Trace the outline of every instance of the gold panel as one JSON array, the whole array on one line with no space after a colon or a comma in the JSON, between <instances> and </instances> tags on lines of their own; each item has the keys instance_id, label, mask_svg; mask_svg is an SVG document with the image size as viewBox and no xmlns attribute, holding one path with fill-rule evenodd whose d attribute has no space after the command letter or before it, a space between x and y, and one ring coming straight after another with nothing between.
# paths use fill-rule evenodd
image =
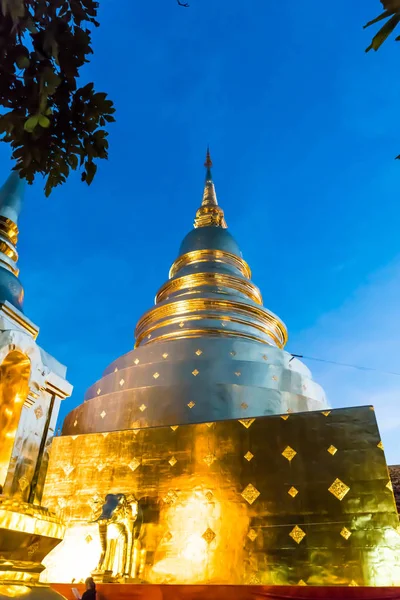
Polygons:
<instances>
[{"instance_id":1,"label":"gold panel","mask_svg":"<svg viewBox=\"0 0 400 600\"><path fill-rule=\"evenodd\" d=\"M29 392L29 388L30 362L29 358L16 351L11 351L5 358L0 367L0 404L1 408L0 413L0 484L1 488L4 486L9 466L22 409Z\"/></svg>"},{"instance_id":2,"label":"gold panel","mask_svg":"<svg viewBox=\"0 0 400 600\"><path fill-rule=\"evenodd\" d=\"M400 537L396 531L399 523L393 495L387 488L388 476L384 453L377 447L380 439L373 410L360 408L332 410L327 420L321 413L293 413L286 422L279 416L257 417L248 428L237 420L179 426L174 432L169 426L112 432L106 437L100 434L58 437L54 439L44 495L46 506L64 516L68 527L65 540L46 560L47 570L44 575L51 581L66 582L85 577L98 566L101 549L99 528L95 520L107 494L119 494L130 507L131 521L120 522L121 532L128 526L135 541L131 550L125 549L113 523L109 527L108 557L115 558L110 579L118 579L119 557L126 557L127 578L153 583L202 584L206 583L247 584L255 578L263 585L298 585L301 580L312 586L340 585L388 586L400 584ZM282 453L287 447L297 454L291 460L282 457ZM333 458L327 450L331 445L341 450ZM254 455L250 462L244 456L249 452ZM105 465L100 473L97 465Z\"/></svg>"}]
</instances>

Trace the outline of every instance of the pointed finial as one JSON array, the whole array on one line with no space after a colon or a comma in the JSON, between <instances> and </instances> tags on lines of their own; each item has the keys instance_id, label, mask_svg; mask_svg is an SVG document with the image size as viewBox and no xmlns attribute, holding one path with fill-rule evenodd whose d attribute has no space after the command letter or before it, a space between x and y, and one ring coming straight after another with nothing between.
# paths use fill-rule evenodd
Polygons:
<instances>
[{"instance_id":1,"label":"pointed finial","mask_svg":"<svg viewBox=\"0 0 400 600\"><path fill-rule=\"evenodd\" d=\"M227 227L224 217L223 210L218 205L216 194L211 172L211 168L213 165L210 154L209 146L207 146L206 160L204 164L206 171L205 185L203 195L202 204L200 208L197 212L194 224L195 228L209 226L213 226L225 228Z\"/></svg>"},{"instance_id":2,"label":"pointed finial","mask_svg":"<svg viewBox=\"0 0 400 600\"><path fill-rule=\"evenodd\" d=\"M213 165L210 154L209 146L207 146L206 161L205 160L204 166L208 169L210 169Z\"/></svg>"}]
</instances>

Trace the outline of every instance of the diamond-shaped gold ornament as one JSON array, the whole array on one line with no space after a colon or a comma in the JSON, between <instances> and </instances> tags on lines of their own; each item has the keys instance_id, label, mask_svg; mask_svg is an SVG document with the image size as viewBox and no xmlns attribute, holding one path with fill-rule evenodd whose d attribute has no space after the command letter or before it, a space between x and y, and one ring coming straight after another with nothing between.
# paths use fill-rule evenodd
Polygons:
<instances>
[{"instance_id":1,"label":"diamond-shaped gold ornament","mask_svg":"<svg viewBox=\"0 0 400 600\"><path fill-rule=\"evenodd\" d=\"M184 323L182 320L179 324L179 327L182 328L184 327Z\"/></svg>"},{"instance_id":2,"label":"diamond-shaped gold ornament","mask_svg":"<svg viewBox=\"0 0 400 600\"><path fill-rule=\"evenodd\" d=\"M192 375L196 377L199 373L200 372L196 369L192 371Z\"/></svg>"},{"instance_id":3,"label":"diamond-shaped gold ornament","mask_svg":"<svg viewBox=\"0 0 400 600\"><path fill-rule=\"evenodd\" d=\"M202 538L209 544L215 539L216 535L210 528L206 528L208 529L203 533Z\"/></svg>"},{"instance_id":4,"label":"diamond-shaped gold ornament","mask_svg":"<svg viewBox=\"0 0 400 600\"><path fill-rule=\"evenodd\" d=\"M352 532L345 527L344 526L340 532L340 534L344 539L348 540L352 534Z\"/></svg>"},{"instance_id":5,"label":"diamond-shaped gold ornament","mask_svg":"<svg viewBox=\"0 0 400 600\"><path fill-rule=\"evenodd\" d=\"M122 387L124 385L125 381L123 378L122 378L119 383L120 386Z\"/></svg>"},{"instance_id":6,"label":"diamond-shaped gold ornament","mask_svg":"<svg viewBox=\"0 0 400 600\"><path fill-rule=\"evenodd\" d=\"M386 485L385 487L392 492L393 492L393 487L392 482L393 481L389 480Z\"/></svg>"},{"instance_id":7,"label":"diamond-shaped gold ornament","mask_svg":"<svg viewBox=\"0 0 400 600\"><path fill-rule=\"evenodd\" d=\"M115 367L114 371L115 373L118 372L118 367Z\"/></svg>"},{"instance_id":8,"label":"diamond-shaped gold ornament","mask_svg":"<svg viewBox=\"0 0 400 600\"><path fill-rule=\"evenodd\" d=\"M158 374L160 373L156 372L153 374L153 378L156 379L158 379L160 375Z\"/></svg>"},{"instance_id":9,"label":"diamond-shaped gold ornament","mask_svg":"<svg viewBox=\"0 0 400 600\"><path fill-rule=\"evenodd\" d=\"M241 405L240 405L243 410L246 410L248 408L248 404L246 402L242 402Z\"/></svg>"},{"instance_id":10,"label":"diamond-shaped gold ornament","mask_svg":"<svg viewBox=\"0 0 400 600\"><path fill-rule=\"evenodd\" d=\"M167 531L163 537L163 539L167 542L169 542L172 538L173 537L171 533L172 532Z\"/></svg>"},{"instance_id":11,"label":"diamond-shaped gold ornament","mask_svg":"<svg viewBox=\"0 0 400 600\"><path fill-rule=\"evenodd\" d=\"M165 359L169 356L168 353L164 352L166 353L163 353L162 357Z\"/></svg>"},{"instance_id":12,"label":"diamond-shaped gold ornament","mask_svg":"<svg viewBox=\"0 0 400 600\"><path fill-rule=\"evenodd\" d=\"M337 450L338 449L334 446L332 445L331 444L327 450L333 457L336 454Z\"/></svg>"},{"instance_id":13,"label":"diamond-shaped gold ornament","mask_svg":"<svg viewBox=\"0 0 400 600\"><path fill-rule=\"evenodd\" d=\"M239 419L239 423L240 423L247 429L254 423L255 419L256 418L251 418L247 419Z\"/></svg>"},{"instance_id":14,"label":"diamond-shaped gold ornament","mask_svg":"<svg viewBox=\"0 0 400 600\"><path fill-rule=\"evenodd\" d=\"M174 431L175 431L177 430L179 426L178 425L174 425L169 427Z\"/></svg>"},{"instance_id":15,"label":"diamond-shaped gold ornament","mask_svg":"<svg viewBox=\"0 0 400 600\"><path fill-rule=\"evenodd\" d=\"M172 489L170 489L164 497L163 500L166 504L172 504L177 500L178 496L174 490Z\"/></svg>"},{"instance_id":16,"label":"diamond-shaped gold ornament","mask_svg":"<svg viewBox=\"0 0 400 600\"><path fill-rule=\"evenodd\" d=\"M97 395L100 395L101 392L101 388L98 388L96 392Z\"/></svg>"},{"instance_id":17,"label":"diamond-shaped gold ornament","mask_svg":"<svg viewBox=\"0 0 400 600\"><path fill-rule=\"evenodd\" d=\"M265 355L262 356L263 360L267 361L268 359L267 355L263 354Z\"/></svg>"},{"instance_id":18,"label":"diamond-shaped gold ornament","mask_svg":"<svg viewBox=\"0 0 400 600\"><path fill-rule=\"evenodd\" d=\"M252 542L256 539L258 534L254 529L250 529L247 535L247 536Z\"/></svg>"},{"instance_id":19,"label":"diamond-shaped gold ornament","mask_svg":"<svg viewBox=\"0 0 400 600\"><path fill-rule=\"evenodd\" d=\"M139 360L137 357L134 361L134 364L137 365L138 365L140 361Z\"/></svg>"},{"instance_id":20,"label":"diamond-shaped gold ornament","mask_svg":"<svg viewBox=\"0 0 400 600\"><path fill-rule=\"evenodd\" d=\"M209 489L205 494L205 498L206 498L208 502L211 502L212 501L214 497L211 491Z\"/></svg>"},{"instance_id":21,"label":"diamond-shaped gold ornament","mask_svg":"<svg viewBox=\"0 0 400 600\"><path fill-rule=\"evenodd\" d=\"M96 465L96 469L100 472L102 472L106 467L106 465L102 462L101 462Z\"/></svg>"},{"instance_id":22,"label":"diamond-shaped gold ornament","mask_svg":"<svg viewBox=\"0 0 400 600\"><path fill-rule=\"evenodd\" d=\"M294 457L295 457L297 453L294 449L289 446L287 446L283 451L283 452L281 453L283 457L285 457L290 463Z\"/></svg>"},{"instance_id":23,"label":"diamond-shaped gold ornament","mask_svg":"<svg viewBox=\"0 0 400 600\"><path fill-rule=\"evenodd\" d=\"M106 415L106 411L105 413L104 409L100 415L102 419L104 419Z\"/></svg>"},{"instance_id":24,"label":"diamond-shaped gold ornament","mask_svg":"<svg viewBox=\"0 0 400 600\"><path fill-rule=\"evenodd\" d=\"M186 405L191 409L195 406L195 402L191 401Z\"/></svg>"},{"instance_id":25,"label":"diamond-shaped gold ornament","mask_svg":"<svg viewBox=\"0 0 400 600\"><path fill-rule=\"evenodd\" d=\"M306 535L306 534L300 527L296 525L289 534L290 537L299 545Z\"/></svg>"},{"instance_id":26,"label":"diamond-shaped gold ornament","mask_svg":"<svg viewBox=\"0 0 400 600\"><path fill-rule=\"evenodd\" d=\"M171 466L173 466L177 463L177 459L173 456L172 456L169 461L168 461Z\"/></svg>"},{"instance_id":27,"label":"diamond-shaped gold ornament","mask_svg":"<svg viewBox=\"0 0 400 600\"><path fill-rule=\"evenodd\" d=\"M275 374L273 377L272 375L272 380L276 382L277 380L278 382L278 378Z\"/></svg>"},{"instance_id":28,"label":"diamond-shaped gold ornament","mask_svg":"<svg viewBox=\"0 0 400 600\"><path fill-rule=\"evenodd\" d=\"M216 460L216 456L214 454L210 453L203 458L203 460L207 466L211 466Z\"/></svg>"},{"instance_id":29,"label":"diamond-shaped gold ornament","mask_svg":"<svg viewBox=\"0 0 400 600\"><path fill-rule=\"evenodd\" d=\"M134 457L130 463L129 462L128 466L133 472L140 466L140 460L135 457Z\"/></svg>"},{"instance_id":30,"label":"diamond-shaped gold ornament","mask_svg":"<svg viewBox=\"0 0 400 600\"><path fill-rule=\"evenodd\" d=\"M236 375L234 376L240 377L241 375L241 373L242 372L238 371L234 373Z\"/></svg>"},{"instance_id":31,"label":"diamond-shaped gold ornament","mask_svg":"<svg viewBox=\"0 0 400 600\"><path fill-rule=\"evenodd\" d=\"M230 354L232 357L236 356L236 352L235 351L231 351Z\"/></svg>"},{"instance_id":32,"label":"diamond-shaped gold ornament","mask_svg":"<svg viewBox=\"0 0 400 600\"><path fill-rule=\"evenodd\" d=\"M93 538L92 538L89 533L85 538L86 543L88 543L88 544L92 542Z\"/></svg>"},{"instance_id":33,"label":"diamond-shaped gold ornament","mask_svg":"<svg viewBox=\"0 0 400 600\"><path fill-rule=\"evenodd\" d=\"M337 499L341 501L346 495L349 491L351 487L347 486L344 482L337 478L331 485L328 489L328 491L334 495Z\"/></svg>"},{"instance_id":34,"label":"diamond-shaped gold ornament","mask_svg":"<svg viewBox=\"0 0 400 600\"><path fill-rule=\"evenodd\" d=\"M142 404L139 408L140 411L143 412L145 411L147 407L145 406L147 405Z\"/></svg>"},{"instance_id":35,"label":"diamond-shaped gold ornament","mask_svg":"<svg viewBox=\"0 0 400 600\"><path fill-rule=\"evenodd\" d=\"M199 356L204 352L200 349L197 349L195 353L198 357Z\"/></svg>"},{"instance_id":36,"label":"diamond-shaped gold ornament","mask_svg":"<svg viewBox=\"0 0 400 600\"><path fill-rule=\"evenodd\" d=\"M299 492L298 491L293 485L288 491L288 493L292 498L296 497Z\"/></svg>"},{"instance_id":37,"label":"diamond-shaped gold ornament","mask_svg":"<svg viewBox=\"0 0 400 600\"><path fill-rule=\"evenodd\" d=\"M379 441L379 443L377 445L378 448L382 450L384 450L384 447L382 441Z\"/></svg>"},{"instance_id":38,"label":"diamond-shaped gold ornament","mask_svg":"<svg viewBox=\"0 0 400 600\"><path fill-rule=\"evenodd\" d=\"M255 500L259 497L260 493L250 482L241 493L242 497L251 505L253 504Z\"/></svg>"},{"instance_id":39,"label":"diamond-shaped gold ornament","mask_svg":"<svg viewBox=\"0 0 400 600\"><path fill-rule=\"evenodd\" d=\"M74 427L76 427L78 423L78 422L76 419L73 424Z\"/></svg>"},{"instance_id":40,"label":"diamond-shaped gold ornament","mask_svg":"<svg viewBox=\"0 0 400 600\"><path fill-rule=\"evenodd\" d=\"M254 456L249 450L244 456L245 459L249 462L251 461Z\"/></svg>"}]
</instances>

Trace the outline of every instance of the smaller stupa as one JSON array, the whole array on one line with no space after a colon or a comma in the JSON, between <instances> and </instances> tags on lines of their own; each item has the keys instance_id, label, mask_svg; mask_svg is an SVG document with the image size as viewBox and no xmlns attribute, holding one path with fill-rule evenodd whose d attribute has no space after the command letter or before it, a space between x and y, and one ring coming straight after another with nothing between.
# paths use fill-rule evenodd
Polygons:
<instances>
[{"instance_id":1,"label":"smaller stupa","mask_svg":"<svg viewBox=\"0 0 400 600\"><path fill-rule=\"evenodd\" d=\"M41 505L43 486L48 460L48 450L53 436L61 400L70 395L73 387L65 380L66 368L39 347L35 341L40 329L23 314L23 287L18 277L16 242L18 237L17 224L23 198L24 184L17 172L13 172L0 191L0 599L21 598L28 600L56 600L62 598L59 594L39 582L39 577L43 569L42 560L63 538L65 528L60 519Z\"/></svg>"}]
</instances>

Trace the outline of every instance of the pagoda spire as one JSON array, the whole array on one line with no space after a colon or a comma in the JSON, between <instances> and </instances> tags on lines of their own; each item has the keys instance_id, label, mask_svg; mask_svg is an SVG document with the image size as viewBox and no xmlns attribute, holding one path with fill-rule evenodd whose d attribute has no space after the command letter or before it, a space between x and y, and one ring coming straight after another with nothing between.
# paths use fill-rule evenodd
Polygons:
<instances>
[{"instance_id":1,"label":"pagoda spire","mask_svg":"<svg viewBox=\"0 0 400 600\"><path fill-rule=\"evenodd\" d=\"M194 224L194 228L211 226L218 227L227 228L223 210L218 205L211 169L213 165L211 158L209 147L207 147L206 160L204 164L206 171L205 183L204 187L202 203L200 208L197 212Z\"/></svg>"}]
</instances>

